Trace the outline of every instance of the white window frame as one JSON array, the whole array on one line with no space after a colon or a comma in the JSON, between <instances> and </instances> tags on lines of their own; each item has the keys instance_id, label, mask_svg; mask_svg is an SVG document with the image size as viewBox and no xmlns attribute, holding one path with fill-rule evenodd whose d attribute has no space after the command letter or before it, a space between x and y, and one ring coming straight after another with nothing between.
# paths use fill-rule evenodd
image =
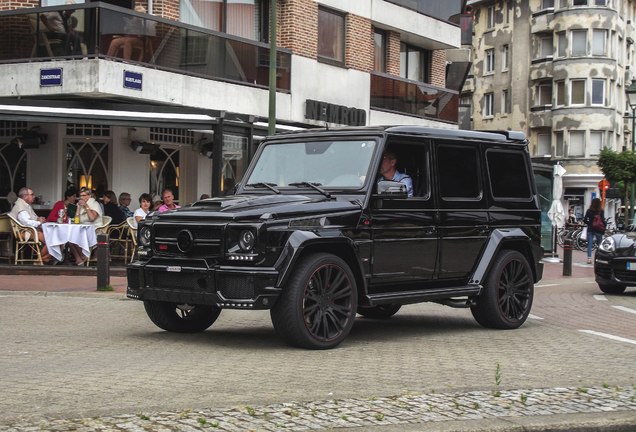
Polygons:
<instances>
[{"instance_id":1,"label":"white window frame","mask_svg":"<svg viewBox=\"0 0 636 432\"><path fill-rule=\"evenodd\" d=\"M581 130L569 130L568 157L585 157L585 131Z\"/></svg>"},{"instance_id":2,"label":"white window frame","mask_svg":"<svg viewBox=\"0 0 636 432\"><path fill-rule=\"evenodd\" d=\"M590 136L589 143L587 151L588 151L588 157L594 156L598 156L605 145L605 131L595 130L590 130Z\"/></svg>"},{"instance_id":3,"label":"white window frame","mask_svg":"<svg viewBox=\"0 0 636 432\"><path fill-rule=\"evenodd\" d=\"M510 114L511 112L511 104L510 93L509 89L503 89L502 92L502 97L501 101L502 103L501 108L502 106L501 112L504 114Z\"/></svg>"},{"instance_id":4,"label":"white window frame","mask_svg":"<svg viewBox=\"0 0 636 432\"><path fill-rule=\"evenodd\" d=\"M510 52L509 45L505 43L502 47L501 66L503 67L501 68L502 72L504 72L508 71L509 67L509 58Z\"/></svg>"},{"instance_id":5,"label":"white window frame","mask_svg":"<svg viewBox=\"0 0 636 432\"><path fill-rule=\"evenodd\" d=\"M598 106L606 106L606 96L605 92L606 88L606 79L592 79L591 103L591 105ZM595 95L595 90L598 90L599 85L601 90L600 101Z\"/></svg>"},{"instance_id":6,"label":"white window frame","mask_svg":"<svg viewBox=\"0 0 636 432\"><path fill-rule=\"evenodd\" d=\"M554 100L555 100L555 106L560 107L565 106L565 100L566 102L565 93L565 82L564 80L560 80L555 82L553 90L557 92L556 93Z\"/></svg>"},{"instance_id":7,"label":"white window frame","mask_svg":"<svg viewBox=\"0 0 636 432\"><path fill-rule=\"evenodd\" d=\"M571 41L570 54L575 57L580 56L587 56L587 30L576 29L571 31ZM583 42L583 51L575 51L575 50L580 42ZM580 40L582 37L582 41Z\"/></svg>"},{"instance_id":8,"label":"white window frame","mask_svg":"<svg viewBox=\"0 0 636 432\"><path fill-rule=\"evenodd\" d=\"M492 47L491 49L486 49L485 51L484 64L484 75L486 75L493 74L495 70L495 51Z\"/></svg>"},{"instance_id":9,"label":"white window frame","mask_svg":"<svg viewBox=\"0 0 636 432\"><path fill-rule=\"evenodd\" d=\"M564 30L563 32L558 32L557 35L557 47L556 56L560 58L563 58L567 56L568 42L567 38L567 34Z\"/></svg>"},{"instance_id":10,"label":"white window frame","mask_svg":"<svg viewBox=\"0 0 636 432\"><path fill-rule=\"evenodd\" d=\"M561 131L559 131L554 133L555 139L555 145L554 156L557 157L563 157L564 155L564 133Z\"/></svg>"},{"instance_id":11,"label":"white window frame","mask_svg":"<svg viewBox=\"0 0 636 432\"><path fill-rule=\"evenodd\" d=\"M537 136L537 146L535 152L535 156L542 156L551 155L552 151L551 150L551 133L538 133Z\"/></svg>"},{"instance_id":12,"label":"white window frame","mask_svg":"<svg viewBox=\"0 0 636 432\"><path fill-rule=\"evenodd\" d=\"M537 90L535 102L535 106L552 106L553 91L553 87L551 82L542 82L537 85Z\"/></svg>"},{"instance_id":13,"label":"white window frame","mask_svg":"<svg viewBox=\"0 0 636 432\"><path fill-rule=\"evenodd\" d=\"M569 95L570 93L569 104L571 106L583 106L586 104L586 100L587 80L585 79L571 79L569 82L569 90L570 88ZM577 87L581 85L583 86L582 92L583 98L582 102L578 101L574 102L575 90L575 86Z\"/></svg>"},{"instance_id":14,"label":"white window frame","mask_svg":"<svg viewBox=\"0 0 636 432\"><path fill-rule=\"evenodd\" d=\"M541 3L542 10L550 9L554 9L554 4L555 0L542 0Z\"/></svg>"},{"instance_id":15,"label":"white window frame","mask_svg":"<svg viewBox=\"0 0 636 432\"><path fill-rule=\"evenodd\" d=\"M549 58L553 57L554 53L553 39L552 35L543 35L539 37L539 58Z\"/></svg>"},{"instance_id":16,"label":"white window frame","mask_svg":"<svg viewBox=\"0 0 636 432\"><path fill-rule=\"evenodd\" d=\"M495 5L492 5L487 7L487 20L486 25L487 29L493 29L495 25Z\"/></svg>"},{"instance_id":17,"label":"white window frame","mask_svg":"<svg viewBox=\"0 0 636 432\"><path fill-rule=\"evenodd\" d=\"M592 29L592 56L607 56L607 30L603 29ZM596 46L601 44L600 48Z\"/></svg>"},{"instance_id":18,"label":"white window frame","mask_svg":"<svg viewBox=\"0 0 636 432\"><path fill-rule=\"evenodd\" d=\"M494 93L490 92L484 94L484 98L483 117L486 118L490 118L494 117Z\"/></svg>"}]
</instances>

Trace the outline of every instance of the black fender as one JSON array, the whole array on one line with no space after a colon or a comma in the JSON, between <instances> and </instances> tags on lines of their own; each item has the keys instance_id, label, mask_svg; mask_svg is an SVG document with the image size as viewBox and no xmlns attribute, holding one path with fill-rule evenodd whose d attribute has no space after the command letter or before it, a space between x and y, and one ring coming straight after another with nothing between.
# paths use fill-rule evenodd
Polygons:
<instances>
[{"instance_id":1,"label":"black fender","mask_svg":"<svg viewBox=\"0 0 636 432\"><path fill-rule=\"evenodd\" d=\"M277 287L283 287L291 275L296 264L305 251L309 250L321 252L328 252L341 257L350 265L352 271L356 277L358 288L365 288L362 267L356 245L351 239L339 233L326 235L321 235L313 231L307 231L299 230L293 232L288 239L279 257L274 266L278 270L279 274L277 282Z\"/></svg>"},{"instance_id":2,"label":"black fender","mask_svg":"<svg viewBox=\"0 0 636 432\"><path fill-rule=\"evenodd\" d=\"M501 249L503 249L505 244L513 242L518 245L524 245L521 247L512 247L517 250L523 254L528 260L533 273L534 281L537 282L542 277L542 263L537 262L532 251L532 242L529 236L520 228L513 228L509 229L501 228L492 231L483 253L469 281L472 284L481 284L483 280L486 276L494 258Z\"/></svg>"}]
</instances>

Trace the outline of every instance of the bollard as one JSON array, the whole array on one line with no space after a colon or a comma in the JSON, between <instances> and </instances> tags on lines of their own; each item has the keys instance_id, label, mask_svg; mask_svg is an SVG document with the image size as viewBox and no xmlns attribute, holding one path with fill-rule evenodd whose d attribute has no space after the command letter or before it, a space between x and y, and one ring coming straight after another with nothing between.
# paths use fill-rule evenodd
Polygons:
<instances>
[{"instance_id":1,"label":"bollard","mask_svg":"<svg viewBox=\"0 0 636 432\"><path fill-rule=\"evenodd\" d=\"M97 262L97 291L106 290L110 284L109 279L109 265L110 261L109 252L109 238L107 234L101 233L97 235L97 245L95 250Z\"/></svg>"},{"instance_id":2,"label":"bollard","mask_svg":"<svg viewBox=\"0 0 636 432\"><path fill-rule=\"evenodd\" d=\"M562 276L572 276L572 239L565 239L563 247L563 271Z\"/></svg>"}]
</instances>

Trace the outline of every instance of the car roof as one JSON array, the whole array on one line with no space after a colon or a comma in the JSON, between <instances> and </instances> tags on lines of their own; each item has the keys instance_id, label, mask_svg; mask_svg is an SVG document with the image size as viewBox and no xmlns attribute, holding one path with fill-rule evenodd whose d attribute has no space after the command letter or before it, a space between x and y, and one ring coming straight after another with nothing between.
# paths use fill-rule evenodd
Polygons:
<instances>
[{"instance_id":1,"label":"car roof","mask_svg":"<svg viewBox=\"0 0 636 432\"><path fill-rule=\"evenodd\" d=\"M481 131L467 130L411 125L399 125L397 126L375 126L353 127L329 128L319 128L288 132L284 132L270 137L266 140L301 138L306 139L309 137L324 137L325 135L342 136L371 135L383 136L384 135L404 135L428 137L435 137L451 139L467 139L474 140L503 142L515 144L527 145L527 140L525 134L519 131Z\"/></svg>"}]
</instances>

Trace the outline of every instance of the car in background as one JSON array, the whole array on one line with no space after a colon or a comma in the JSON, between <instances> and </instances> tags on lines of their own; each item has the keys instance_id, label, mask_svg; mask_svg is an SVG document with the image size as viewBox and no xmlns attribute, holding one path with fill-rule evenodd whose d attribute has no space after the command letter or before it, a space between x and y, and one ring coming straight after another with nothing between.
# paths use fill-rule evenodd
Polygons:
<instances>
[{"instance_id":1,"label":"car in background","mask_svg":"<svg viewBox=\"0 0 636 432\"><path fill-rule=\"evenodd\" d=\"M596 251L594 263L595 279L601 291L608 294L622 294L628 286L636 286L636 232L632 231L630 232L613 234L604 238Z\"/></svg>"}]
</instances>

